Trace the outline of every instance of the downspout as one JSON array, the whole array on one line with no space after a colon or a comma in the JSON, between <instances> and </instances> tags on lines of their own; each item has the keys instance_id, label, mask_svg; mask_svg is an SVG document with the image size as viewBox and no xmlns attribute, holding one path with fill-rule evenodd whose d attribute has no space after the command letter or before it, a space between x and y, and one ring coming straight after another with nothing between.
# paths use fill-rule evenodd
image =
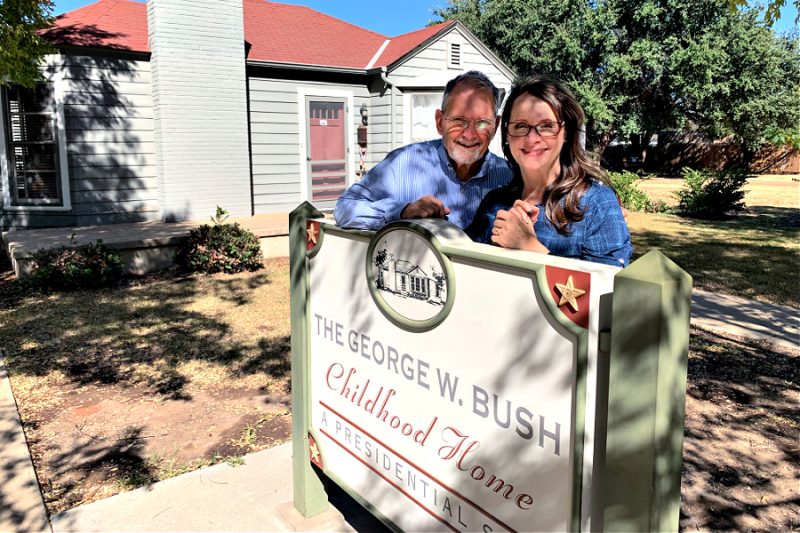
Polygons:
<instances>
[{"instance_id":1,"label":"downspout","mask_svg":"<svg viewBox=\"0 0 800 533\"><path fill-rule=\"evenodd\" d=\"M395 119L394 96L394 83L387 78L387 67L381 66L380 77L389 88L390 90L390 142L391 140L390 151L395 148L395 125L396 119Z\"/></svg>"}]
</instances>

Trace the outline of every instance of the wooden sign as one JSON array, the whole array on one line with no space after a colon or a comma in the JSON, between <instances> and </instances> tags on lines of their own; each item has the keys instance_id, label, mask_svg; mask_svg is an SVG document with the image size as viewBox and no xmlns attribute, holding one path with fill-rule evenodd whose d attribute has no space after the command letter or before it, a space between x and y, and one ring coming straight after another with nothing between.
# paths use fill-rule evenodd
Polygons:
<instances>
[{"instance_id":1,"label":"wooden sign","mask_svg":"<svg viewBox=\"0 0 800 533\"><path fill-rule=\"evenodd\" d=\"M511 252L471 242L459 229L443 221L407 221L391 224L377 233L343 230L317 216L310 206L300 206L292 218L293 394L295 433L295 503L308 516L324 508L324 495L315 491L312 464L394 528L411 531L558 531L603 529L605 501L598 494L605 470L609 395L609 333L616 268L527 252Z\"/></svg>"}]
</instances>

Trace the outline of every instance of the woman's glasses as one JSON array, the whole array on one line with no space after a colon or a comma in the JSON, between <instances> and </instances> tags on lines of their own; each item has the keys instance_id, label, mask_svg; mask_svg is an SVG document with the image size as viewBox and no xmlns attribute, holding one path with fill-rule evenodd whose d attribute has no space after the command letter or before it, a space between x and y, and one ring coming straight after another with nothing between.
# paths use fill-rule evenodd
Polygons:
<instances>
[{"instance_id":1,"label":"woman's glasses","mask_svg":"<svg viewBox=\"0 0 800 533\"><path fill-rule=\"evenodd\" d=\"M527 137L533 129L541 138L552 138L557 136L561 130L563 123L561 122L545 121L535 125L528 124L525 122L513 122L508 125L508 135L511 137Z\"/></svg>"}]
</instances>

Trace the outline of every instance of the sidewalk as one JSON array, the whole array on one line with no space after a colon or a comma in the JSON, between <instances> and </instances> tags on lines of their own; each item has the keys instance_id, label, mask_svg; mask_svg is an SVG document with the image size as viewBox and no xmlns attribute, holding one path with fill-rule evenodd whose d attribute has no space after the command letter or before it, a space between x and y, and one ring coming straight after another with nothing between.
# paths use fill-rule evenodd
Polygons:
<instances>
[{"instance_id":1,"label":"sidewalk","mask_svg":"<svg viewBox=\"0 0 800 533\"><path fill-rule=\"evenodd\" d=\"M222 463L63 512L51 517L52 531L57 532L137 531L159 532L167 531L381 531L381 524L346 495L339 491L329 490L331 505L328 511L306 520L293 508L291 442L276 447L245 456L245 464L235 467Z\"/></svg>"},{"instance_id":2,"label":"sidewalk","mask_svg":"<svg viewBox=\"0 0 800 533\"><path fill-rule=\"evenodd\" d=\"M788 307L763 303L738 297L714 293L695 289L692 296L692 325L705 329L751 338L764 340L791 349L800 350L800 310Z\"/></svg>"},{"instance_id":3,"label":"sidewalk","mask_svg":"<svg viewBox=\"0 0 800 533\"><path fill-rule=\"evenodd\" d=\"M320 516L305 521L292 507L292 480L291 445L287 444L246 456L244 465L235 467L220 464L66 511L47 519L2 358L0 359L0 462L3 466L0 475L0 531L47 531L68 532L91 531L379 531L384 527L337 487L329 488L332 509ZM800 317L795 309L697 290L693 292L692 324L698 327L767 341L796 350L800 349Z\"/></svg>"},{"instance_id":4,"label":"sidewalk","mask_svg":"<svg viewBox=\"0 0 800 533\"><path fill-rule=\"evenodd\" d=\"M2 356L0 356L0 531L49 531L50 529L43 502L23 431Z\"/></svg>"}]
</instances>

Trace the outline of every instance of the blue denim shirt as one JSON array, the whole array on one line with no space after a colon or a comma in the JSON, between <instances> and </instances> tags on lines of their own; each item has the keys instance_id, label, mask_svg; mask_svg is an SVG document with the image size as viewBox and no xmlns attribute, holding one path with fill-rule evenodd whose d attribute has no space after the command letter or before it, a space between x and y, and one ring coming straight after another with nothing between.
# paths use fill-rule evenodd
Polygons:
<instances>
[{"instance_id":1,"label":"blue denim shirt","mask_svg":"<svg viewBox=\"0 0 800 533\"><path fill-rule=\"evenodd\" d=\"M550 254L579 259L621 267L629 263L633 251L627 226L618 200L612 188L594 181L581 199L580 206L584 213L584 219L568 225L569 233L565 235L558 232L553 224L547 219L543 205L538 205L540 212L534 227L538 239L549 250ZM483 200L472 224L466 229L473 241L490 244L493 226L498 210L510 208L516 200L521 198L522 190L520 185L516 182L489 193Z\"/></svg>"},{"instance_id":2,"label":"blue denim shirt","mask_svg":"<svg viewBox=\"0 0 800 533\"><path fill-rule=\"evenodd\" d=\"M441 139L408 145L390 152L384 160L373 168L358 182L351 185L338 200L334 212L337 225L343 227L376 230L393 221L400 219L400 214L406 205L426 195L433 195L451 210L447 220L463 229L471 222L482 199L491 190L509 183L512 175L505 160L488 152L480 170L474 177L462 183L451 165Z\"/></svg>"}]
</instances>

